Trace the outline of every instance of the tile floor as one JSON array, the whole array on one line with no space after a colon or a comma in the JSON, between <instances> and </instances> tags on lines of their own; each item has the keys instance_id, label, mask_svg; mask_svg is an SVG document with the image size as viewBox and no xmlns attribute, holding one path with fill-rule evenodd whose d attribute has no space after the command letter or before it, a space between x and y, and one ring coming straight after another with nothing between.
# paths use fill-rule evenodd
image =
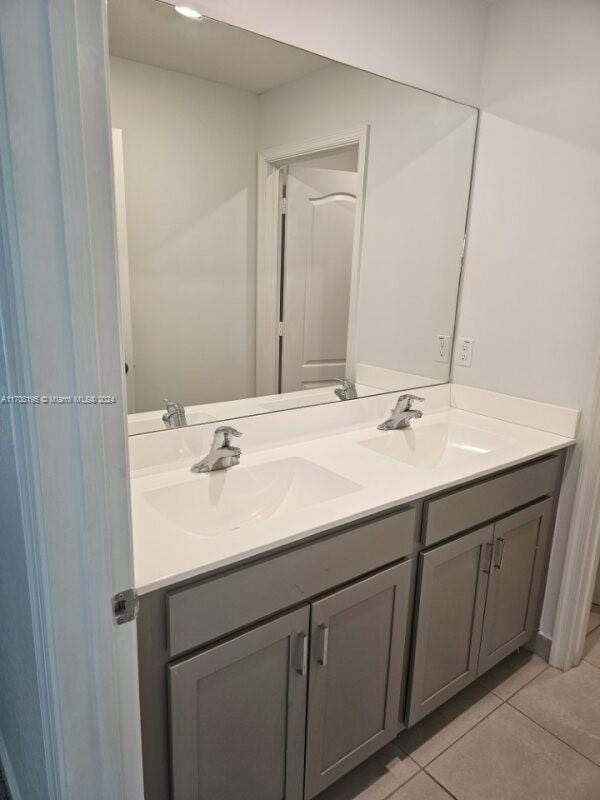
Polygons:
<instances>
[{"instance_id":1,"label":"tile floor","mask_svg":"<svg viewBox=\"0 0 600 800\"><path fill-rule=\"evenodd\" d=\"M566 673L551 668L540 658L526 651L516 652L458 695L320 795L318 800L600 800L600 608L595 607L591 615L584 660L580 666Z\"/></svg>"}]
</instances>

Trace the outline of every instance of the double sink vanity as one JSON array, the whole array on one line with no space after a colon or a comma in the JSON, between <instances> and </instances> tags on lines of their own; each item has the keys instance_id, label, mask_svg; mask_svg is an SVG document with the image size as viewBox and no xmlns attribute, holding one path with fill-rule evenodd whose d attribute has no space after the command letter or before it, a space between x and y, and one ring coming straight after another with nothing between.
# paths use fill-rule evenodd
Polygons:
<instances>
[{"instance_id":1,"label":"double sink vanity","mask_svg":"<svg viewBox=\"0 0 600 800\"><path fill-rule=\"evenodd\" d=\"M377 430L391 396L364 399L332 410L330 406L233 421L242 434L240 465L199 474L190 469L211 443L212 426L131 439L134 542L139 609L138 626L141 704L146 800L232 800L236 798L310 800L408 726L413 725L514 650L532 641L537 633L566 449L573 443L574 428L559 435L450 406L450 386L425 388L424 417L399 430Z\"/></svg>"},{"instance_id":2,"label":"double sink vanity","mask_svg":"<svg viewBox=\"0 0 600 800\"><path fill-rule=\"evenodd\" d=\"M135 586L113 598L117 622L133 620L136 599L145 800L312 800L346 773L517 648L530 643L541 652L549 643L538 633L566 450L574 443L578 413L463 386L494 372L483 361L494 349L473 347L478 330L456 330L479 110L214 20L167 0L108 0L113 166L123 352L128 415Z\"/></svg>"}]
</instances>

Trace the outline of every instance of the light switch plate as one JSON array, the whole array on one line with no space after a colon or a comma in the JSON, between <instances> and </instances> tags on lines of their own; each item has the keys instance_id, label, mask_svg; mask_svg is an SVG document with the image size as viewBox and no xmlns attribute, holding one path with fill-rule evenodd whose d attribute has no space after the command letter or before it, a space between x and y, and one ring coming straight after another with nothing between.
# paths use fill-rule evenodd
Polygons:
<instances>
[{"instance_id":1,"label":"light switch plate","mask_svg":"<svg viewBox=\"0 0 600 800\"><path fill-rule=\"evenodd\" d=\"M466 337L462 337L458 340L455 360L455 364L459 366L467 367L471 366L474 341L472 338Z\"/></svg>"},{"instance_id":2,"label":"light switch plate","mask_svg":"<svg viewBox=\"0 0 600 800\"><path fill-rule=\"evenodd\" d=\"M451 345L451 336L445 335L438 335L437 340L437 350L436 361L440 363L448 363L450 359Z\"/></svg>"}]
</instances>

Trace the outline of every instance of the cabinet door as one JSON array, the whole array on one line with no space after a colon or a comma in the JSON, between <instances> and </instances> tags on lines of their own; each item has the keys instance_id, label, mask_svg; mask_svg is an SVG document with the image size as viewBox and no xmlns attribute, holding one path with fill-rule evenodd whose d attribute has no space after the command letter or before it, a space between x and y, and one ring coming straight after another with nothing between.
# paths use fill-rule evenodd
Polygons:
<instances>
[{"instance_id":1,"label":"cabinet door","mask_svg":"<svg viewBox=\"0 0 600 800\"><path fill-rule=\"evenodd\" d=\"M535 632L543 587L543 580L553 500L548 499L527 508L499 521L494 527L494 549L483 628L483 634L479 662L479 673L484 672L517 648L530 640Z\"/></svg>"},{"instance_id":2,"label":"cabinet door","mask_svg":"<svg viewBox=\"0 0 600 800\"><path fill-rule=\"evenodd\" d=\"M311 624L311 644L305 798L313 797L396 735L399 728L400 697L405 659L405 649L412 567L412 561L408 560L340 590L313 604Z\"/></svg>"},{"instance_id":3,"label":"cabinet door","mask_svg":"<svg viewBox=\"0 0 600 800\"><path fill-rule=\"evenodd\" d=\"M493 539L493 526L487 526L420 554L418 599L408 716L408 724L412 725L467 685L476 677L480 642Z\"/></svg>"},{"instance_id":4,"label":"cabinet door","mask_svg":"<svg viewBox=\"0 0 600 800\"><path fill-rule=\"evenodd\" d=\"M309 610L306 606L169 667L173 800L298 800L302 799Z\"/></svg>"}]
</instances>

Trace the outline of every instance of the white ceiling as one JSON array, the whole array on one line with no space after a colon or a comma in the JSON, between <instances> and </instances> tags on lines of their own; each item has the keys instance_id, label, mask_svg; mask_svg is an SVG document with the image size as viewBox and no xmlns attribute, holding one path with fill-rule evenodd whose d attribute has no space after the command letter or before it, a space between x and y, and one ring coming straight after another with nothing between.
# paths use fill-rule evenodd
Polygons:
<instances>
[{"instance_id":1,"label":"white ceiling","mask_svg":"<svg viewBox=\"0 0 600 800\"><path fill-rule=\"evenodd\" d=\"M170 5L159 0L108 0L109 46L110 54L171 70L195 75L211 81L222 83L257 93L263 92L294 80L322 68L331 62L324 58L228 25L207 21L200 22L187 19L176 13Z\"/></svg>"}]
</instances>

